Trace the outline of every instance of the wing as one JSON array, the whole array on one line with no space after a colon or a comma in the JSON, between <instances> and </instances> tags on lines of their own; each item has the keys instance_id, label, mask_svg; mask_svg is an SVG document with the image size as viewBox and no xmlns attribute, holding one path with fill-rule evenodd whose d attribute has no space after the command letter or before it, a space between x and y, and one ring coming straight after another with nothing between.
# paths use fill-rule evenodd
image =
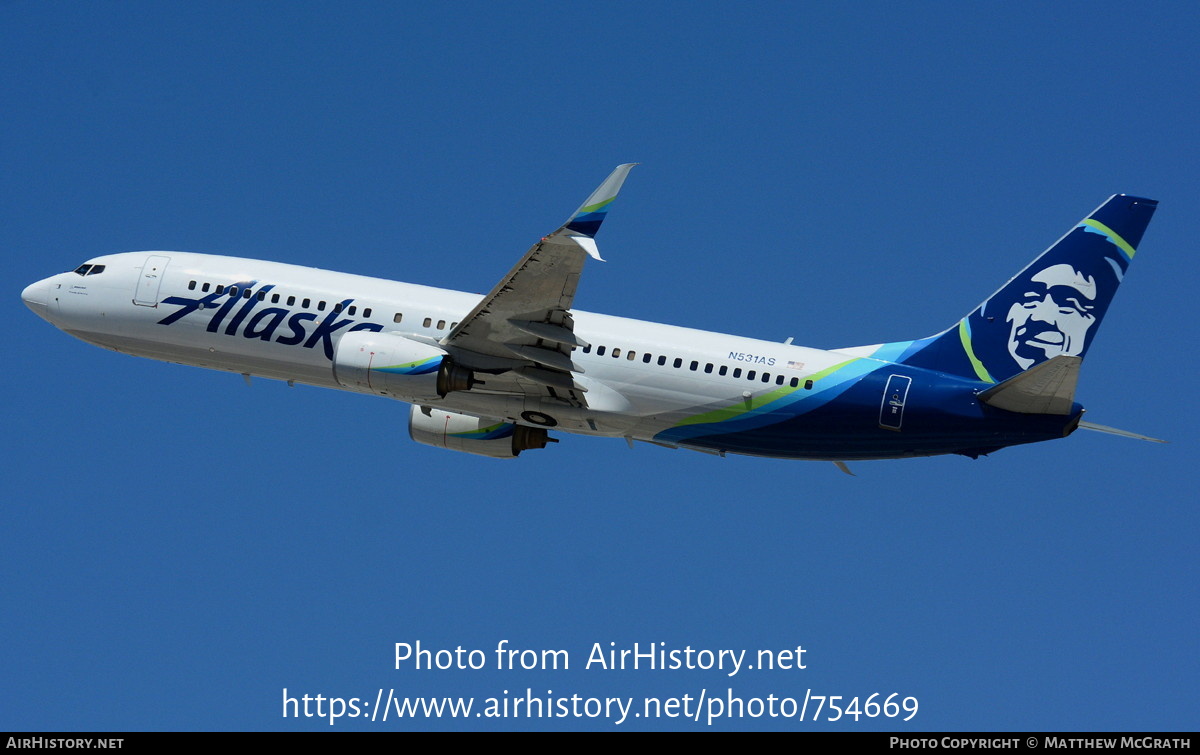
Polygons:
<instances>
[{"instance_id":1,"label":"wing","mask_svg":"<svg viewBox=\"0 0 1200 755\"><path fill-rule=\"evenodd\" d=\"M572 349L588 345L576 337L570 310L586 256L602 261L594 237L634 163L619 165L563 226L541 239L440 343L463 366L492 373L483 390L543 397L547 395L583 406L586 387L577 376L583 372L570 358Z\"/></svg>"}]
</instances>

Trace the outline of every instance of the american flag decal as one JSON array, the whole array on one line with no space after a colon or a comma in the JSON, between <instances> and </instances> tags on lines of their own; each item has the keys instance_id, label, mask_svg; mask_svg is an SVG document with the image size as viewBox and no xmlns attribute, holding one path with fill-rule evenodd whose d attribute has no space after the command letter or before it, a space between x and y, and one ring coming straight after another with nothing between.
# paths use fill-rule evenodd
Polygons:
<instances>
[{"instance_id":1,"label":"american flag decal","mask_svg":"<svg viewBox=\"0 0 1200 755\"><path fill-rule=\"evenodd\" d=\"M788 361L788 367L792 369L800 370L804 368L804 362Z\"/></svg>"}]
</instances>

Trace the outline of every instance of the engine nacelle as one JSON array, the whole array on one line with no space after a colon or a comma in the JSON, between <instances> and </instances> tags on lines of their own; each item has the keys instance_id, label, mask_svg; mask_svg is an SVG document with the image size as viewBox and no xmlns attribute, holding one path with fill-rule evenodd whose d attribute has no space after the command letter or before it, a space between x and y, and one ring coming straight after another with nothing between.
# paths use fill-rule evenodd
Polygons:
<instances>
[{"instance_id":1,"label":"engine nacelle","mask_svg":"<svg viewBox=\"0 0 1200 755\"><path fill-rule=\"evenodd\" d=\"M351 390L389 396L408 401L430 400L443 397L450 392L469 389L476 383L473 372L455 364L450 356L442 349L393 334L364 331L354 331L343 334L336 347L333 363L334 376L340 385Z\"/></svg>"},{"instance_id":2,"label":"engine nacelle","mask_svg":"<svg viewBox=\"0 0 1200 755\"><path fill-rule=\"evenodd\" d=\"M432 408L414 405L410 413L409 430L412 440L422 444L496 458L516 458L523 450L544 448L548 442L556 442L554 438L549 438L546 429L523 426L497 420L479 418Z\"/></svg>"}]
</instances>

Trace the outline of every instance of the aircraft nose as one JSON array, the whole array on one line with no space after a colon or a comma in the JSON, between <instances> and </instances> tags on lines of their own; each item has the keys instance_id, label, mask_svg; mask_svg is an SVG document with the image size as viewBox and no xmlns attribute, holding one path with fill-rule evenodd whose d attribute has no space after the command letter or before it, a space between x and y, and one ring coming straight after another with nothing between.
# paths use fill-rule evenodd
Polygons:
<instances>
[{"instance_id":1,"label":"aircraft nose","mask_svg":"<svg viewBox=\"0 0 1200 755\"><path fill-rule=\"evenodd\" d=\"M49 298L50 286L48 278L36 282L26 287L22 292L21 296L24 303L39 316L45 316L47 309L47 303Z\"/></svg>"}]
</instances>

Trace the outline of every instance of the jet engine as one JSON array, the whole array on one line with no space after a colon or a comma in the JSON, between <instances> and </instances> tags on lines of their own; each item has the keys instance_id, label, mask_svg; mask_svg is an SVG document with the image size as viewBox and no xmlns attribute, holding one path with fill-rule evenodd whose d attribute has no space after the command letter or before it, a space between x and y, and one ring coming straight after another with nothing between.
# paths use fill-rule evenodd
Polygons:
<instances>
[{"instance_id":1,"label":"jet engine","mask_svg":"<svg viewBox=\"0 0 1200 755\"><path fill-rule=\"evenodd\" d=\"M338 383L349 390L388 396L409 401L429 400L443 397L453 391L469 390L476 382L473 372L456 364L444 350L399 335L366 331L354 331L342 335L336 347L333 363L334 376Z\"/></svg>"},{"instance_id":2,"label":"jet engine","mask_svg":"<svg viewBox=\"0 0 1200 755\"><path fill-rule=\"evenodd\" d=\"M412 440L422 444L496 458L516 458L523 450L544 448L548 442L558 442L548 436L546 429L529 427L492 419L484 419L438 409L414 405L410 413L409 430Z\"/></svg>"}]
</instances>

